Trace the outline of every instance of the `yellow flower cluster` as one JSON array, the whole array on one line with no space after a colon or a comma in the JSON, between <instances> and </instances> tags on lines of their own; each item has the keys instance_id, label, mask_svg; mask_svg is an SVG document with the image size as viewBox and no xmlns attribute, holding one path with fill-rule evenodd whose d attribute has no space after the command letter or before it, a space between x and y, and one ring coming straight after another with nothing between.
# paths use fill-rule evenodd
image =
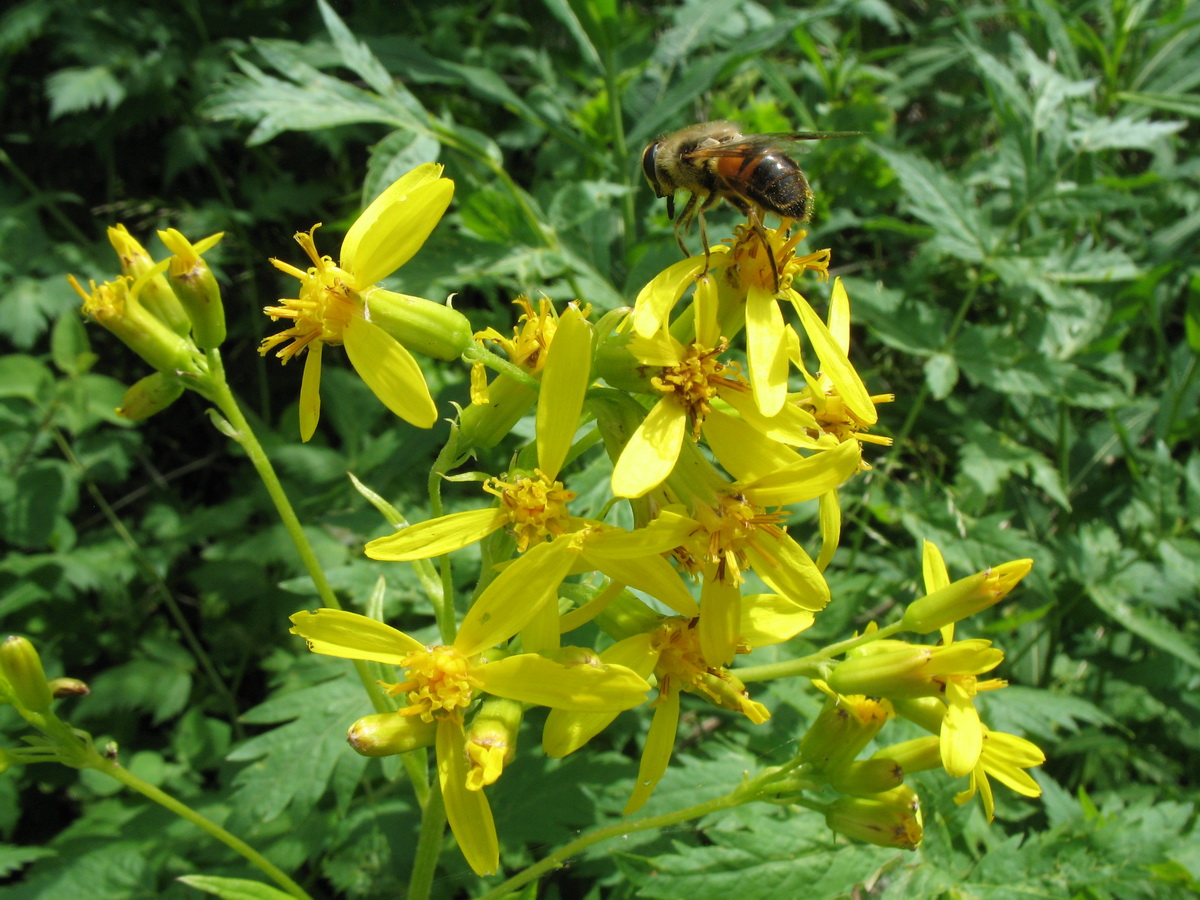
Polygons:
<instances>
[{"instance_id":1,"label":"yellow flower cluster","mask_svg":"<svg viewBox=\"0 0 1200 900\"><path fill-rule=\"evenodd\" d=\"M325 345L343 345L354 368L387 408L415 426L432 427L439 411L412 353L471 364L471 405L460 411L441 459L455 465L502 440L531 412L535 436L505 471L480 475L479 505L405 526L366 545L367 557L397 563L448 557L474 544L484 546L484 571L461 623L439 616L443 641L431 646L370 617L327 608L292 615L293 630L316 653L393 665L403 675L383 688L399 708L362 717L350 727L349 742L360 754L381 756L434 746L447 819L468 862L481 875L499 867L499 844L485 790L514 758L518 731L528 706L548 707L541 744L552 758L576 752L623 711L648 703L653 712L627 814L645 805L671 761L684 693L760 725L771 713L745 686L768 677L808 676L828 700L800 742L789 780L772 798L823 786L842 795L823 809L831 829L889 846L914 847L922 839L919 804L904 775L935 766L970 781L959 802L979 793L990 818L994 808L989 777L1033 797L1039 789L1024 770L1043 761L1039 750L1021 738L988 730L974 707L976 694L1005 684L979 678L999 665L1003 653L984 640L954 640L954 623L1002 600L1031 568L1028 559L1005 563L952 583L936 547L925 545L925 594L894 621L812 657L773 666L731 668L734 658L790 639L810 626L832 598L823 573L840 541L839 488L867 468L863 444L888 445L891 439L870 432L890 395L869 393L850 359L850 303L841 279L834 280L824 321L795 287L806 271L828 280L829 250L797 256L804 231L741 226L731 242L669 267L645 285L631 308L612 311L593 323L589 307L519 300L523 315L511 338L491 328L478 332L451 306L389 291L376 285L417 253L451 202L454 185L429 163L405 175L368 207L347 233L338 261L317 253L313 228L295 236L311 263L306 270L272 260L301 283L296 295L264 310L288 326L261 344L283 361L306 355L299 410L301 436L308 441L318 424L321 356ZM171 234L173 291L136 243L119 232L113 242L128 264L125 279L84 294L88 310L148 359L168 384L197 369L225 332L215 287L195 248ZM590 516L571 511L580 494L570 486L575 460L602 448L611 462L608 497ZM933 733L857 757L897 717ZM818 533L799 538L789 530L790 506L817 501ZM608 637L596 649L563 638L591 621ZM899 631L941 635L937 645L898 640ZM504 531L511 541L484 540Z\"/></svg>"}]
</instances>

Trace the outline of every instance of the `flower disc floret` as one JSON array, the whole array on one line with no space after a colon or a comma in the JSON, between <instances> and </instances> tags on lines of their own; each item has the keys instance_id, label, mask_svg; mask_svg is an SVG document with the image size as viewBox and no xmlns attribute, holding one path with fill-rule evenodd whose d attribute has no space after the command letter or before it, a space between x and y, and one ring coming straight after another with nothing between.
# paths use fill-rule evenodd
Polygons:
<instances>
[{"instance_id":1,"label":"flower disc floret","mask_svg":"<svg viewBox=\"0 0 1200 900\"><path fill-rule=\"evenodd\" d=\"M728 342L723 340L714 347L705 347L697 342L690 345L685 355L677 365L664 367L659 375L651 379L653 385L663 393L673 395L686 412L691 425L693 439L699 441L704 420L712 410L712 402L721 389L743 391L747 389L747 381L741 376L738 365L722 363L718 356L728 348Z\"/></svg>"},{"instance_id":2,"label":"flower disc floret","mask_svg":"<svg viewBox=\"0 0 1200 900\"><path fill-rule=\"evenodd\" d=\"M738 495L724 494L719 497L717 506L700 506L694 512L694 517L699 521L707 535L707 542L704 549L704 559L716 566L717 579L738 584L745 580L741 573L750 566L746 550L762 532L776 539L783 537L785 533L780 523L783 516L783 510L769 512Z\"/></svg>"},{"instance_id":3,"label":"flower disc floret","mask_svg":"<svg viewBox=\"0 0 1200 900\"><path fill-rule=\"evenodd\" d=\"M436 646L411 653L403 660L406 681L386 686L392 696L407 694L407 706L399 710L401 716L418 716L428 724L437 719L453 718L461 721L463 711L473 700L480 684L473 674L471 661L452 646Z\"/></svg>"},{"instance_id":4,"label":"flower disc floret","mask_svg":"<svg viewBox=\"0 0 1200 900\"><path fill-rule=\"evenodd\" d=\"M319 223L307 232L299 232L294 236L314 265L304 271L275 258L270 261L279 269L299 279L301 283L297 298L280 298L279 305L264 308L264 312L274 320L289 319L293 323L288 329L263 339L259 352L264 355L282 344L275 355L285 363L296 356L315 340L336 345L343 343L343 332L355 314L361 314L361 302L348 286L351 277L329 257L317 254L314 235Z\"/></svg>"},{"instance_id":5,"label":"flower disc floret","mask_svg":"<svg viewBox=\"0 0 1200 900\"><path fill-rule=\"evenodd\" d=\"M573 530L567 504L576 498L575 492L566 489L561 481L551 480L539 469L535 469L534 475L509 481L493 478L484 483L484 490L499 497L502 515L506 517L510 528L516 536L518 552L524 552L533 544L547 538L554 538Z\"/></svg>"},{"instance_id":6,"label":"flower disc floret","mask_svg":"<svg viewBox=\"0 0 1200 900\"><path fill-rule=\"evenodd\" d=\"M795 256L795 248L808 235L805 230L797 230L789 235L784 229L771 229L755 228L746 223L735 228L727 276L734 287L748 288L752 286L772 294L790 289L794 279L807 269L815 270L822 281L828 279L830 249L825 249L800 257ZM769 252L775 256L775 268L771 266ZM765 234L767 241L765 248L762 238ZM778 271L778 285L774 279Z\"/></svg>"}]
</instances>

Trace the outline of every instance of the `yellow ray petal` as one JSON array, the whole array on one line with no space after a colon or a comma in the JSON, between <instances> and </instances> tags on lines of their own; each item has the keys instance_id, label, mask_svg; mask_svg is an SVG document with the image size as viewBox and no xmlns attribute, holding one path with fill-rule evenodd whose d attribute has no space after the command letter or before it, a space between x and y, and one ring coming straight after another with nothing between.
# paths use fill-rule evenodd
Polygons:
<instances>
[{"instance_id":1,"label":"yellow ray petal","mask_svg":"<svg viewBox=\"0 0 1200 900\"><path fill-rule=\"evenodd\" d=\"M850 343L850 313L848 296L841 277L835 278L831 294L828 318L828 329L833 339L843 352L848 354Z\"/></svg>"},{"instance_id":2,"label":"yellow ray petal","mask_svg":"<svg viewBox=\"0 0 1200 900\"><path fill-rule=\"evenodd\" d=\"M477 875L488 875L498 869L498 841L490 806L483 790L473 791L466 788L468 765L465 734L462 723L453 719L443 719L438 722L436 749L439 779L448 821L464 857Z\"/></svg>"},{"instance_id":3,"label":"yellow ray petal","mask_svg":"<svg viewBox=\"0 0 1200 900\"><path fill-rule=\"evenodd\" d=\"M550 481L556 478L569 450L577 428L589 380L592 355L591 328L575 306L570 306L559 318L557 328L547 352L538 399L536 418L536 433L538 465Z\"/></svg>"},{"instance_id":4,"label":"yellow ray petal","mask_svg":"<svg viewBox=\"0 0 1200 900\"><path fill-rule=\"evenodd\" d=\"M982 726L971 697L956 680L948 680L946 687L947 712L941 723L940 748L943 767L950 776L960 777L968 774L975 768L983 748Z\"/></svg>"},{"instance_id":5,"label":"yellow ray petal","mask_svg":"<svg viewBox=\"0 0 1200 900\"><path fill-rule=\"evenodd\" d=\"M556 599L558 588L579 552L569 539L564 538L534 546L500 573L476 600L464 619L453 646L466 656L473 656L511 637L523 628L544 605Z\"/></svg>"},{"instance_id":6,"label":"yellow ray petal","mask_svg":"<svg viewBox=\"0 0 1200 900\"><path fill-rule=\"evenodd\" d=\"M776 538L760 530L753 542L747 545L745 549L755 571L763 581L775 591L786 596L805 609L818 612L826 606L830 598L829 589L823 577L804 549L786 534Z\"/></svg>"},{"instance_id":7,"label":"yellow ray petal","mask_svg":"<svg viewBox=\"0 0 1200 900\"><path fill-rule=\"evenodd\" d=\"M767 439L763 433L742 419L714 410L706 416L703 428L704 436L721 466L739 481L748 482L790 465L802 457L789 447L775 440Z\"/></svg>"},{"instance_id":8,"label":"yellow ray petal","mask_svg":"<svg viewBox=\"0 0 1200 900\"><path fill-rule=\"evenodd\" d=\"M551 709L547 717L543 733L543 749L549 757L560 758L578 749L607 726L617 715L617 711L595 712L585 712ZM659 653L651 648L650 634L642 633L618 642L601 653L600 658L605 664L625 666L643 678L648 678L659 658Z\"/></svg>"},{"instance_id":9,"label":"yellow ray petal","mask_svg":"<svg viewBox=\"0 0 1200 900\"><path fill-rule=\"evenodd\" d=\"M727 584L722 579L706 578L702 588L699 633L701 651L710 666L723 666L732 660L739 640L741 620L741 605L740 586L736 584Z\"/></svg>"},{"instance_id":10,"label":"yellow ray petal","mask_svg":"<svg viewBox=\"0 0 1200 900\"><path fill-rule=\"evenodd\" d=\"M680 707L679 692L673 691L661 697L657 706L643 750L635 787L624 810L625 816L634 813L645 804L665 772L670 760L677 731Z\"/></svg>"},{"instance_id":11,"label":"yellow ray petal","mask_svg":"<svg viewBox=\"0 0 1200 900\"><path fill-rule=\"evenodd\" d=\"M924 541L922 564L926 595L949 586L950 582L947 568L939 548L930 541Z\"/></svg>"},{"instance_id":12,"label":"yellow ray petal","mask_svg":"<svg viewBox=\"0 0 1200 900\"><path fill-rule=\"evenodd\" d=\"M633 708L643 702L650 685L632 670L616 665L569 665L532 653L523 653L488 663L473 670L484 690L493 695L558 709L589 712L616 711Z\"/></svg>"},{"instance_id":13,"label":"yellow ray petal","mask_svg":"<svg viewBox=\"0 0 1200 900\"><path fill-rule=\"evenodd\" d=\"M788 361L783 318L774 295L753 284L748 291L746 305L746 333L749 376L755 401L762 414L768 417L776 415L783 406L786 399Z\"/></svg>"},{"instance_id":14,"label":"yellow ray petal","mask_svg":"<svg viewBox=\"0 0 1200 900\"><path fill-rule=\"evenodd\" d=\"M679 614L690 618L699 614L699 608L676 571L664 557L657 555L647 555L639 558L611 557L593 553L591 545L585 541L582 557L592 566L616 581L648 594L657 599Z\"/></svg>"},{"instance_id":15,"label":"yellow ray petal","mask_svg":"<svg viewBox=\"0 0 1200 900\"><path fill-rule=\"evenodd\" d=\"M393 184L369 205L348 231L341 248L340 266L355 277L354 289L365 289L385 278L409 260L420 248L441 219L453 195L455 182L440 177L442 166L430 163L419 166Z\"/></svg>"},{"instance_id":16,"label":"yellow ray petal","mask_svg":"<svg viewBox=\"0 0 1200 900\"><path fill-rule=\"evenodd\" d=\"M757 594L743 596L741 603L740 636L754 648L773 645L787 640L811 626L815 619L814 614L780 594Z\"/></svg>"},{"instance_id":17,"label":"yellow ray petal","mask_svg":"<svg viewBox=\"0 0 1200 900\"><path fill-rule=\"evenodd\" d=\"M366 616L347 611L322 608L313 612L301 611L289 617L293 624L290 632L305 638L312 652L349 659L373 660L399 666L403 666L403 659L410 653L424 649L424 645L399 630Z\"/></svg>"},{"instance_id":18,"label":"yellow ray petal","mask_svg":"<svg viewBox=\"0 0 1200 900\"><path fill-rule=\"evenodd\" d=\"M300 432L303 443L309 441L314 433L319 420L320 408L320 393L319 395L323 343L315 341L308 345L302 381L299 403Z\"/></svg>"},{"instance_id":19,"label":"yellow ray petal","mask_svg":"<svg viewBox=\"0 0 1200 900\"><path fill-rule=\"evenodd\" d=\"M803 327L819 357L823 373L829 377L844 400L848 409L863 423L870 425L877 421L877 413L863 382L835 338L806 300L792 289L786 293L799 314Z\"/></svg>"},{"instance_id":20,"label":"yellow ray petal","mask_svg":"<svg viewBox=\"0 0 1200 900\"><path fill-rule=\"evenodd\" d=\"M481 540L504 524L506 518L493 507L451 514L409 526L396 533L370 541L365 545L365 554L372 559L391 561L406 561L435 557L460 549Z\"/></svg>"},{"instance_id":21,"label":"yellow ray petal","mask_svg":"<svg viewBox=\"0 0 1200 900\"><path fill-rule=\"evenodd\" d=\"M857 472L861 458L861 448L857 441L849 440L841 443L835 448L799 458L788 466L746 484L739 483L738 488L748 500L762 507L784 506L812 499L839 487Z\"/></svg>"},{"instance_id":22,"label":"yellow ray petal","mask_svg":"<svg viewBox=\"0 0 1200 900\"><path fill-rule=\"evenodd\" d=\"M347 355L358 374L372 391L394 414L418 427L429 428L437 421L437 410L428 390L422 371L409 351L379 327L355 316L344 330L343 335Z\"/></svg>"},{"instance_id":23,"label":"yellow ray petal","mask_svg":"<svg viewBox=\"0 0 1200 900\"><path fill-rule=\"evenodd\" d=\"M635 331L640 335L648 337L659 331L665 325L674 306L705 264L705 259L702 255L683 260L672 265L655 276L641 291L635 301L633 320Z\"/></svg>"},{"instance_id":24,"label":"yellow ray petal","mask_svg":"<svg viewBox=\"0 0 1200 900\"><path fill-rule=\"evenodd\" d=\"M648 414L624 448L614 468L612 479L612 491L617 496L631 498L642 496L660 484L670 473L678 458L687 427L687 418L682 406L665 396Z\"/></svg>"}]
</instances>

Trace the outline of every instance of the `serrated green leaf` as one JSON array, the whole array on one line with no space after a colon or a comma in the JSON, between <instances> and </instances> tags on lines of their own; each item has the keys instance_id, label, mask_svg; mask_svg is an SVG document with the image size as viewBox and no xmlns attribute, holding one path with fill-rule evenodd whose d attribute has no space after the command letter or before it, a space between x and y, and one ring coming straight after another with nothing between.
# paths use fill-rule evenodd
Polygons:
<instances>
[{"instance_id":1,"label":"serrated green leaf","mask_svg":"<svg viewBox=\"0 0 1200 900\"><path fill-rule=\"evenodd\" d=\"M106 66L93 66L85 68L65 68L51 74L47 80L47 93L50 99L50 119L57 119L68 114L104 107L111 111L121 103L127 94L125 88Z\"/></svg>"}]
</instances>

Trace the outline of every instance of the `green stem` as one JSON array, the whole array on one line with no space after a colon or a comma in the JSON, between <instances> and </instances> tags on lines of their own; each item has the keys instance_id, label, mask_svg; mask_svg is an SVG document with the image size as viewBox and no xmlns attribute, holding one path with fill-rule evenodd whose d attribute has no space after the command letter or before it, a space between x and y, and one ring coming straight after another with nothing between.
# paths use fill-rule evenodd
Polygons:
<instances>
[{"instance_id":1,"label":"green stem","mask_svg":"<svg viewBox=\"0 0 1200 900\"><path fill-rule=\"evenodd\" d=\"M794 766L786 766L769 769L741 783L731 792L711 800L669 813L632 821L623 821L598 829L563 846L557 851L480 896L475 900L500 900L541 875L562 865L567 859L580 853L595 845L612 838L673 825L744 804L757 799Z\"/></svg>"},{"instance_id":2,"label":"green stem","mask_svg":"<svg viewBox=\"0 0 1200 900\"><path fill-rule=\"evenodd\" d=\"M902 622L896 622L882 628L827 646L817 653L795 659L780 662L734 669L733 673L743 682L763 681L777 678L803 676L808 677L826 677L830 668L830 659L868 643L891 636L901 630Z\"/></svg>"},{"instance_id":3,"label":"green stem","mask_svg":"<svg viewBox=\"0 0 1200 900\"><path fill-rule=\"evenodd\" d=\"M424 805L421 828L415 853L413 869L410 876L409 889L406 900L425 900L429 897L438 861L440 856L447 819L440 786L429 791L428 802Z\"/></svg>"},{"instance_id":4,"label":"green stem","mask_svg":"<svg viewBox=\"0 0 1200 900\"><path fill-rule=\"evenodd\" d=\"M99 756L100 763L92 766L196 826L240 855L278 885L291 896L311 900L311 896L276 866L246 843L207 818L158 788L136 776L113 761Z\"/></svg>"},{"instance_id":5,"label":"green stem","mask_svg":"<svg viewBox=\"0 0 1200 900\"><path fill-rule=\"evenodd\" d=\"M210 400L225 418L228 428L220 428L226 435L240 444L263 483L304 566L315 586L322 605L332 609L343 609L326 578L313 549L272 465L228 385L219 351L214 349L206 353L210 374L193 387ZM356 672L377 712L389 712L390 708L385 697L378 688L366 662L362 660L353 660Z\"/></svg>"}]
</instances>

